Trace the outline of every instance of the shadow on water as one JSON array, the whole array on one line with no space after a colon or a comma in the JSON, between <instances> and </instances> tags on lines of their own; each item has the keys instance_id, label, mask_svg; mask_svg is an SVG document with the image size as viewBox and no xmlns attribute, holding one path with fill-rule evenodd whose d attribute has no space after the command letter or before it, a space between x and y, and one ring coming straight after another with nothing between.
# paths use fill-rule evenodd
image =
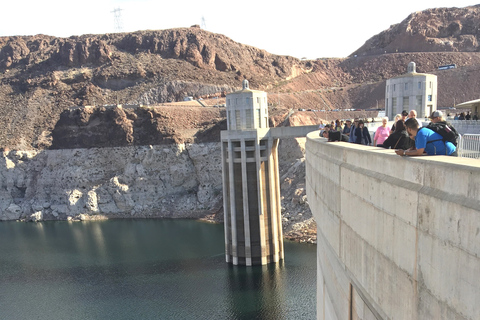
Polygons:
<instances>
[{"instance_id":1,"label":"shadow on water","mask_svg":"<svg viewBox=\"0 0 480 320\"><path fill-rule=\"evenodd\" d=\"M256 266L250 267L229 265L228 272L228 280L230 289L228 293L231 306L231 313L237 319L271 319L273 320L284 319L285 315L285 311L282 307L286 304L285 297L282 293L284 290L283 286L281 272L283 268L283 262L275 264L271 264L264 266Z\"/></svg>"}]
</instances>

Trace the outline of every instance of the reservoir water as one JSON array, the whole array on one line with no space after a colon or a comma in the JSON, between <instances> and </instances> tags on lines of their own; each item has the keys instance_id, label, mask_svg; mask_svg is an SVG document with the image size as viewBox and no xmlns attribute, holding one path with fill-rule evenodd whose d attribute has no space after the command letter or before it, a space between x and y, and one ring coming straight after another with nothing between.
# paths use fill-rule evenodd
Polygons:
<instances>
[{"instance_id":1,"label":"reservoir water","mask_svg":"<svg viewBox=\"0 0 480 320\"><path fill-rule=\"evenodd\" d=\"M255 267L233 266L225 262L223 225L206 223L190 220L111 220L84 222L46 222L36 223L0 222L0 320L23 319L54 320L121 319L315 319L316 281L316 246L285 241L285 259L282 263Z\"/></svg>"}]
</instances>

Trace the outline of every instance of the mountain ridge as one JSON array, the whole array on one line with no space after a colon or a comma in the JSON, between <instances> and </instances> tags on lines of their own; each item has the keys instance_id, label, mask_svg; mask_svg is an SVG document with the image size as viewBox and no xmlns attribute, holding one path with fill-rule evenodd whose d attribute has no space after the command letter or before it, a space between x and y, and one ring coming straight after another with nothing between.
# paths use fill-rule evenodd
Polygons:
<instances>
[{"instance_id":1,"label":"mountain ridge","mask_svg":"<svg viewBox=\"0 0 480 320\"><path fill-rule=\"evenodd\" d=\"M45 149L68 145L77 130L98 130L99 126L89 125L88 121L99 121L103 115L71 107L125 105L163 106L162 111L142 112L126 111L108 126L119 126L104 132L117 132L127 140L109 139L123 145L139 145L153 143L145 135L130 132L141 129L124 121L141 124L147 121L154 123L162 137L157 143L175 142L218 141L220 128L225 128L223 116L209 118L211 110L204 109L206 113L192 111L199 120L195 125L187 115L189 108L182 112L172 112L178 105L173 101L181 101L187 96L205 99L203 104L211 107L224 103L225 95L240 88L242 79L248 79L251 87L269 92L271 126L288 125L295 119L300 123L311 124L321 121L354 116L371 117L367 112L354 113L336 112L332 110L383 108L384 100L384 88L386 79L405 73L409 61L416 61L418 71L436 74L439 78L438 104L442 109L460 102L478 98L475 88L480 79L476 74L480 64L480 50L477 44L480 31L470 27L477 22L476 14L480 9L479 5L470 7L430 9L412 14L400 23L371 38L350 57L306 60L272 54L260 49L236 42L223 35L209 32L197 27L140 31L129 33L72 36L66 39L43 35L29 36L0 37L0 124L5 129L0 132L0 149ZM438 67L443 64L457 64L457 69L439 72ZM286 121L288 113L299 109L324 111L296 112ZM54 130L65 133L54 137L58 144L53 145ZM84 133L99 137L103 131ZM464 46L467 38L474 46ZM73 147L83 147L76 139ZM164 120L175 117L175 123ZM61 142L62 136L70 139ZM132 119L139 116L142 121Z\"/></svg>"},{"instance_id":2,"label":"mountain ridge","mask_svg":"<svg viewBox=\"0 0 480 320\"><path fill-rule=\"evenodd\" d=\"M372 55L386 53L411 52L476 52L480 51L479 39L480 39L480 31L478 27L480 23L480 4L461 8L436 8L415 12L411 14L401 22L393 25L388 29L383 31L367 40L365 44L355 51L349 56Z\"/></svg>"}]
</instances>

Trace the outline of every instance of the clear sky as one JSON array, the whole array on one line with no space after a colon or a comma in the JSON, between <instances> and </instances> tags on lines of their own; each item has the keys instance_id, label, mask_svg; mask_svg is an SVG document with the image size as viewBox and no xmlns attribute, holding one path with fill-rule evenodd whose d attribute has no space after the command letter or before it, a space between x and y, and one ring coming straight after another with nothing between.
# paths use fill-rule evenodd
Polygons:
<instances>
[{"instance_id":1,"label":"clear sky","mask_svg":"<svg viewBox=\"0 0 480 320\"><path fill-rule=\"evenodd\" d=\"M195 24L202 25L208 31L225 35L235 41L262 49L274 54L287 55L302 58L346 57L366 42L369 38L402 21L412 12L438 7L463 7L476 4L473 0L410 0L394 1L350 0L346 1L336 0L331 1L311 0L282 1L262 0L229 1L221 0L87 0L73 2L62 0L3 1L1 5L0 36L44 34L61 37L68 37L72 35L113 33L116 29L113 9L120 8L120 20L123 32L130 32L149 29L156 30L190 26Z\"/></svg>"}]
</instances>

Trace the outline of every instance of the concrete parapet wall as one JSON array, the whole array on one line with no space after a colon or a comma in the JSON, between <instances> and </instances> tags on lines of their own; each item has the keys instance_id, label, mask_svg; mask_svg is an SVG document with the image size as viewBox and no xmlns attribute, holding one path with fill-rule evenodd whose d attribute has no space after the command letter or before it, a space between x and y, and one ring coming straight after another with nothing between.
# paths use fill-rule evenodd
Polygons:
<instances>
[{"instance_id":1,"label":"concrete parapet wall","mask_svg":"<svg viewBox=\"0 0 480 320\"><path fill-rule=\"evenodd\" d=\"M327 143L326 139L318 138L318 131L307 135L306 156L306 184L308 201L317 223L318 268L317 291L317 319L478 319L480 310L480 161L468 159L443 156L401 157L390 150L340 142Z\"/></svg>"}]
</instances>

